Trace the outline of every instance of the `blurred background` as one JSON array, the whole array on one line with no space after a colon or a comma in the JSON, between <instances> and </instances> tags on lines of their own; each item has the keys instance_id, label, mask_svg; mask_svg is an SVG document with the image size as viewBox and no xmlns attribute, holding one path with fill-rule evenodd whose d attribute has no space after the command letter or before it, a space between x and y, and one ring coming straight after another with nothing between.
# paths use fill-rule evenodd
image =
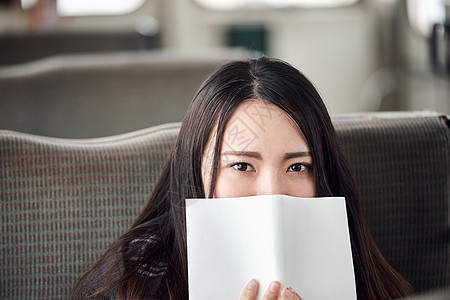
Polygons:
<instances>
[{"instance_id":1,"label":"blurred background","mask_svg":"<svg viewBox=\"0 0 450 300\"><path fill-rule=\"evenodd\" d=\"M331 114L380 111L429 110L450 114L450 0L142 0L0 0L0 128L48 136L71 138L87 138L119 134L163 123L181 121L189 102L201 83L210 73L227 60L264 54L286 60L303 72L316 86L323 97Z\"/></svg>"}]
</instances>

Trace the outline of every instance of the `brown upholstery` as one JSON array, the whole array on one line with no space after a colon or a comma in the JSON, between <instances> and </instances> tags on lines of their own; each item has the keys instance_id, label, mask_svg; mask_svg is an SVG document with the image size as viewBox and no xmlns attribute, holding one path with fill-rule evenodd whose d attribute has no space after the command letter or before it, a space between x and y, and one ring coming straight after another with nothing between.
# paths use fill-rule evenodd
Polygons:
<instances>
[{"instance_id":1,"label":"brown upholstery","mask_svg":"<svg viewBox=\"0 0 450 300\"><path fill-rule=\"evenodd\" d=\"M148 197L178 133L179 123L162 125L131 133L99 139L71 140L42 137L10 131L0 131L0 209L2 234L0 244L0 299L31 298L66 299L75 281L131 223ZM445 117L432 114L426 116L394 115L356 115L334 116L333 121L349 158L361 195L362 207L374 236L386 258L407 277L419 292L450 285L449 239L450 137L448 121Z\"/></svg>"}]
</instances>

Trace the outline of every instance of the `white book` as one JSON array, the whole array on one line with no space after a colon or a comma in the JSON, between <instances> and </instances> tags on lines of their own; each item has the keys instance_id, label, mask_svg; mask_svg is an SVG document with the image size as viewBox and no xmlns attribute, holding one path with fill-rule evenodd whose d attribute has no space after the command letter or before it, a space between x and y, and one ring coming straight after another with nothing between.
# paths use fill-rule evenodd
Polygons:
<instances>
[{"instance_id":1,"label":"white book","mask_svg":"<svg viewBox=\"0 0 450 300\"><path fill-rule=\"evenodd\" d=\"M198 199L186 199L186 212L188 267L189 299L195 300L212 299L237 300L250 279L254 278L260 283L258 299L261 299L270 282L274 280L280 281L283 287L291 286L304 300L321 299L356 299L356 290L345 203L345 199L341 197L311 198L301 198L282 195L266 195L236 198Z\"/></svg>"}]
</instances>

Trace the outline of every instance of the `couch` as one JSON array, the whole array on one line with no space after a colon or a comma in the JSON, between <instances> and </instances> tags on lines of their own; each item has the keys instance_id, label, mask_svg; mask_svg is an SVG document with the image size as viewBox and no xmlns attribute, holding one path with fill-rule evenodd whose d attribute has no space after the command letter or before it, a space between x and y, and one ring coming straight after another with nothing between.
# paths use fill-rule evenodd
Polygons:
<instances>
[{"instance_id":1,"label":"couch","mask_svg":"<svg viewBox=\"0 0 450 300\"><path fill-rule=\"evenodd\" d=\"M183 117L192 98L204 79L224 63L234 59L249 57L246 51L220 49L191 53L174 50L128 51L69 54L54 56L18 65L0 67L0 129L7 129L39 135L66 138L90 138L115 135L170 122L180 122Z\"/></svg>"},{"instance_id":2,"label":"couch","mask_svg":"<svg viewBox=\"0 0 450 300\"><path fill-rule=\"evenodd\" d=\"M0 223L2 233L0 241L0 299L40 298L45 299L66 299L76 281L113 241L129 227L150 194L179 131L180 123L168 123L109 137L89 139L66 139L45 137L8 130L0 130ZM362 208L372 233L383 254L411 283L417 292L421 293L450 286L449 233L450 167L450 138L449 119L444 115L432 112L398 112L394 113L369 113L337 115L331 117L350 162L361 197Z\"/></svg>"},{"instance_id":3,"label":"couch","mask_svg":"<svg viewBox=\"0 0 450 300\"><path fill-rule=\"evenodd\" d=\"M149 34L144 34L132 29L126 30L110 30L48 30L29 32L4 32L0 33L0 66L5 65L12 65L31 61L45 57L64 54L105 52L122 51L133 51L153 49L160 47L160 35L157 31Z\"/></svg>"}]
</instances>

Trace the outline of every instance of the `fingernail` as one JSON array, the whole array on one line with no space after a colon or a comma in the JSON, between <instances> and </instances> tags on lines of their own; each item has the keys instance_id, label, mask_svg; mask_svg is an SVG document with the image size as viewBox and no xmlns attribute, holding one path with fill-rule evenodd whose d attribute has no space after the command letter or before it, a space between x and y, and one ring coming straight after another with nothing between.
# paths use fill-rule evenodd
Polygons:
<instances>
[{"instance_id":1,"label":"fingernail","mask_svg":"<svg viewBox=\"0 0 450 300\"><path fill-rule=\"evenodd\" d=\"M280 287L280 283L276 281L275 281L271 283L270 286L270 291L274 293L278 292L278 291Z\"/></svg>"},{"instance_id":2,"label":"fingernail","mask_svg":"<svg viewBox=\"0 0 450 300\"><path fill-rule=\"evenodd\" d=\"M247 284L247 289L252 290L256 287L256 281L257 280L253 279Z\"/></svg>"},{"instance_id":3,"label":"fingernail","mask_svg":"<svg viewBox=\"0 0 450 300\"><path fill-rule=\"evenodd\" d=\"M284 294L290 299L294 299L295 295L296 297L296 292L290 287L289 287L285 289L285 293Z\"/></svg>"}]
</instances>

